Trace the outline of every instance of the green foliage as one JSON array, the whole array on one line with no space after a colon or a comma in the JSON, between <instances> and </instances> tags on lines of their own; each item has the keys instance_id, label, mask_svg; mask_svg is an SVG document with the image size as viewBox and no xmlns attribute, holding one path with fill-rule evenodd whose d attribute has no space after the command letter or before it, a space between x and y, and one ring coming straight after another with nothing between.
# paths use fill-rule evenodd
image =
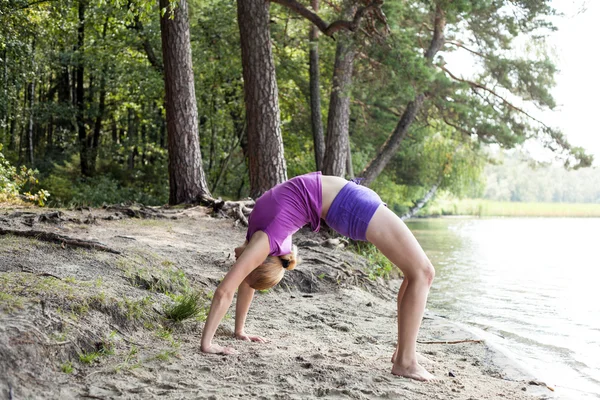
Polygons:
<instances>
[{"instance_id":1,"label":"green foliage","mask_svg":"<svg viewBox=\"0 0 600 400\"><path fill-rule=\"evenodd\" d=\"M2 152L2 144L0 144L0 202L17 202L21 200L25 200L34 202L43 207L50 194L47 190L40 189L34 194L31 193L33 187L38 184L38 179L36 178L37 170L33 170L23 166L18 169L9 163L4 156ZM24 190L29 190L24 192Z\"/></svg>"},{"instance_id":2,"label":"green foliage","mask_svg":"<svg viewBox=\"0 0 600 400\"><path fill-rule=\"evenodd\" d=\"M91 364L95 361L101 356L100 352L84 352L79 354L79 361L83 363L84 364Z\"/></svg>"},{"instance_id":3,"label":"green foliage","mask_svg":"<svg viewBox=\"0 0 600 400\"><path fill-rule=\"evenodd\" d=\"M178 322L191 318L196 318L200 320L204 320L208 312L208 308L205 303L202 294L197 292L189 292L174 297L174 303L164 306L164 314L167 319Z\"/></svg>"},{"instance_id":4,"label":"green foliage","mask_svg":"<svg viewBox=\"0 0 600 400\"><path fill-rule=\"evenodd\" d=\"M140 320L150 312L149 307L151 303L152 299L149 295L141 299L135 300L129 298L124 296L118 304L121 309L125 312L125 316L130 320Z\"/></svg>"},{"instance_id":5,"label":"green foliage","mask_svg":"<svg viewBox=\"0 0 600 400\"><path fill-rule=\"evenodd\" d=\"M17 310L22 309L24 303L23 298L13 295L9 293L0 292L0 309L6 313L10 314Z\"/></svg>"},{"instance_id":6,"label":"green foliage","mask_svg":"<svg viewBox=\"0 0 600 400\"><path fill-rule=\"evenodd\" d=\"M90 205L130 202L158 205L167 203L169 182L160 31L160 11L155 0L93 0L85 2L84 21L79 21L80 1L46 2L13 0L0 2L0 65L7 74L0 82L0 143L6 144L5 156L16 169L8 174L4 156L0 161L0 201L27 197L34 202L56 206ZM548 147L570 168L590 166L593 159L581 149L570 145L561 132L529 117L526 112L533 107L552 109L557 102L550 96L556 70L543 39L553 30L554 11L549 0L494 1L483 0L384 2L390 33L384 36L366 35L363 29L352 35L356 48L351 96L350 135L354 169L358 175L395 128L408 103L421 93L427 97L398 152L374 186L394 210L406 210L442 177L440 190L461 197L481 191L479 175L484 161L477 144L495 143L510 149L533 137ZM189 17L203 165L211 193L226 198L242 198L248 193L248 172L244 150L246 129L241 54L235 2L189 0ZM282 133L289 177L315 170L310 119L308 61L310 23L285 6L270 4L270 27L278 86ZM326 127L336 45L342 34L335 40L321 35L318 41L323 122ZM89 176L81 176L78 116L89 146L98 130L94 170ZM445 43L432 61L422 56L430 45L437 6L445 16ZM476 68L470 74L445 61L453 51L471 55ZM340 18L339 4L323 2L318 15L330 22ZM83 68L83 106L78 108L74 78L78 69ZM15 173L27 181L37 168L43 192L31 181L14 191ZM29 144L27 132L32 118L34 143ZM32 84L35 89L32 104L27 100ZM79 27L84 27L83 43L79 43ZM517 47L525 43L526 51Z\"/></svg>"},{"instance_id":7,"label":"green foliage","mask_svg":"<svg viewBox=\"0 0 600 400\"><path fill-rule=\"evenodd\" d=\"M600 203L600 169L592 168L572 171L553 165L532 165L525 154L500 152L496 157L497 163L486 167L485 173L486 183L486 189L482 196L486 199L498 201L523 202Z\"/></svg>"},{"instance_id":8,"label":"green foliage","mask_svg":"<svg viewBox=\"0 0 600 400\"><path fill-rule=\"evenodd\" d=\"M389 279L395 271L394 265L380 252L379 252L375 246L367 242L352 242L352 246L350 248L358 254L367 259L369 265L367 271L370 280L374 280L380 277L384 279Z\"/></svg>"},{"instance_id":9,"label":"green foliage","mask_svg":"<svg viewBox=\"0 0 600 400\"><path fill-rule=\"evenodd\" d=\"M66 374L71 374L73 371L73 367L71 362L69 361L63 362L60 366L61 371Z\"/></svg>"}]
</instances>

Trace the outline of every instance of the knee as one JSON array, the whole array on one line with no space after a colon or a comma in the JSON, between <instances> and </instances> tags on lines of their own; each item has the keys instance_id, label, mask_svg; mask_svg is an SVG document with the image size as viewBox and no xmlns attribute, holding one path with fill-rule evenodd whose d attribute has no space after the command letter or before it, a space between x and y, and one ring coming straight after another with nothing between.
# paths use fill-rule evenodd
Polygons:
<instances>
[{"instance_id":1,"label":"knee","mask_svg":"<svg viewBox=\"0 0 600 400\"><path fill-rule=\"evenodd\" d=\"M435 270L433 266L429 260L427 260L416 270L416 278L422 282L426 283L427 287L431 286L435 276Z\"/></svg>"},{"instance_id":2,"label":"knee","mask_svg":"<svg viewBox=\"0 0 600 400\"><path fill-rule=\"evenodd\" d=\"M435 269L431 262L428 262L426 268L425 274L427 279L428 286L431 286L433 281L435 277Z\"/></svg>"}]
</instances>

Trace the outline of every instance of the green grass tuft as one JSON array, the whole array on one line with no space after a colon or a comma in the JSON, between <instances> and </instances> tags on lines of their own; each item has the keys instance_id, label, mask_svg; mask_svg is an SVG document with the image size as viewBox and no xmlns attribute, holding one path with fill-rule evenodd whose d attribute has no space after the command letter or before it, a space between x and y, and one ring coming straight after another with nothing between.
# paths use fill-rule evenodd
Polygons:
<instances>
[{"instance_id":1,"label":"green grass tuft","mask_svg":"<svg viewBox=\"0 0 600 400\"><path fill-rule=\"evenodd\" d=\"M375 280L379 277L385 279L389 279L394 270L394 266L373 244L366 242L354 242L350 247L350 249L368 260L368 267L366 272L371 280Z\"/></svg>"},{"instance_id":2,"label":"green grass tuft","mask_svg":"<svg viewBox=\"0 0 600 400\"><path fill-rule=\"evenodd\" d=\"M165 317L170 320L178 322L194 317L199 318L205 317L207 313L207 308L204 302L204 300L201 294L196 292L190 292L178 296L174 296L174 303L169 305L165 306L164 311Z\"/></svg>"},{"instance_id":3,"label":"green grass tuft","mask_svg":"<svg viewBox=\"0 0 600 400\"><path fill-rule=\"evenodd\" d=\"M67 361L60 365L60 368L63 373L70 374L73 372L73 367L71 362L69 361Z\"/></svg>"}]
</instances>

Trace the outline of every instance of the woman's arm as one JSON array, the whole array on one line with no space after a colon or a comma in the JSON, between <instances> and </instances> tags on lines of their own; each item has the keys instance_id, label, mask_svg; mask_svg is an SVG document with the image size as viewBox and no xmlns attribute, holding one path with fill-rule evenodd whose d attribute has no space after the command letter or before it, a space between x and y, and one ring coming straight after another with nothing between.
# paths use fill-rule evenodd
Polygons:
<instances>
[{"instance_id":1,"label":"woman's arm","mask_svg":"<svg viewBox=\"0 0 600 400\"><path fill-rule=\"evenodd\" d=\"M256 342L265 343L265 339L259 336L253 335L247 335L244 330L245 322L253 297L255 290L244 281L240 285L238 289L236 306L235 329L235 335L237 339Z\"/></svg>"},{"instance_id":2,"label":"woman's arm","mask_svg":"<svg viewBox=\"0 0 600 400\"><path fill-rule=\"evenodd\" d=\"M210 310L203 331L201 342L201 351L209 353L217 353L230 354L235 351L231 348L226 348L213 344L212 341L217 328L232 302L235 291L242 283L248 274L261 264L268 255L270 250L268 237L263 231L258 231L252 237L250 241L244 250L218 287L214 294Z\"/></svg>"}]
</instances>

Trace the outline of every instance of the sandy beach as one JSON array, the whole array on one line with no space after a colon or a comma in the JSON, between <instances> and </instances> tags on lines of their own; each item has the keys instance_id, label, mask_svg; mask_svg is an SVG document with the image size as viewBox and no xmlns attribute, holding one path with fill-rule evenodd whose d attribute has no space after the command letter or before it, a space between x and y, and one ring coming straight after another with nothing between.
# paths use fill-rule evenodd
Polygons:
<instances>
[{"instance_id":1,"label":"sandy beach","mask_svg":"<svg viewBox=\"0 0 600 400\"><path fill-rule=\"evenodd\" d=\"M418 350L426 359L422 364L438 378L433 382L421 383L392 375L390 361L396 341L396 294L401 280L370 281L364 271L366 260L340 247L331 248L323 235L302 231L295 238L303 262L274 290L257 294L247 320L247 332L269 338L268 344L242 342L232 338L234 308L218 330L216 340L240 351L234 356L206 355L200 352L201 318L175 323L165 321L164 309L172 300L160 287L175 290L182 281L208 297L233 262L233 248L243 242L245 231L231 219L211 217L205 208L171 211L155 219L130 218L122 211L107 209L62 210L53 218L39 218L53 210L5 210L0 213L0 227L12 230L38 230L101 243L109 252L5 234L0 235L0 399L53 398L143 399L159 397L170 399L196 398L215 399L242 398L284 399L329 398L375 399L380 398L425 399L512 399L553 398L553 393L470 332L428 310L420 332Z\"/></svg>"}]
</instances>

